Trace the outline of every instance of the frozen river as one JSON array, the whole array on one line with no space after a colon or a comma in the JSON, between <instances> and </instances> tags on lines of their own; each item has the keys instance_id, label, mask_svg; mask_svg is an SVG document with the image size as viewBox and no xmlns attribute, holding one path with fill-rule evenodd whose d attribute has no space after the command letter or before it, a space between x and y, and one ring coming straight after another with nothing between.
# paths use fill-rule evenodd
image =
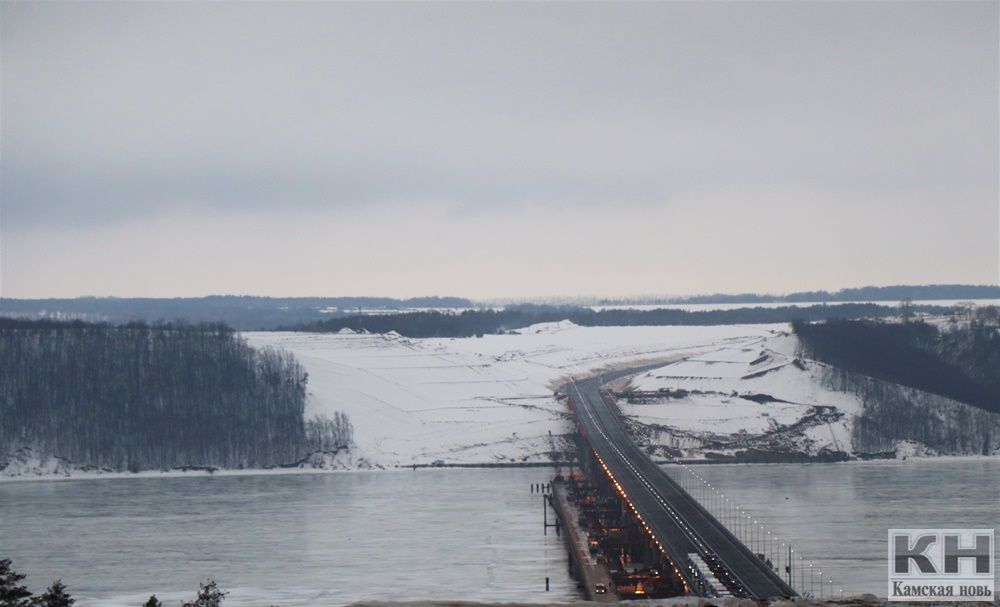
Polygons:
<instances>
[{"instance_id":1,"label":"frozen river","mask_svg":"<svg viewBox=\"0 0 1000 607\"><path fill-rule=\"evenodd\" d=\"M139 605L152 592L174 604L193 595L199 581L211 576L232 593L225 605L341 605L357 599L457 598L502 601L566 601L577 597L560 539L542 534L540 496L529 492L530 483L547 481L552 473L546 469L371 471L339 474L117 479L0 483L0 557L14 558L15 569L28 574L28 585L36 591L60 576L83 606ZM891 527L1000 527L1000 460L951 459L861 463L700 466L696 471L785 536L849 593L868 592L885 595L887 529ZM551 592L544 592L544 577L551 577Z\"/></svg>"},{"instance_id":2,"label":"frozen river","mask_svg":"<svg viewBox=\"0 0 1000 607\"><path fill-rule=\"evenodd\" d=\"M569 578L563 540L543 533L541 496L530 493L530 483L550 481L551 470L535 469L387 471L329 474L148 478L0 483L0 558L13 558L15 569L28 575L27 584L36 592L60 576L81 606L138 606L152 593L174 605L193 597L199 581L211 576L231 594L225 606L341 605L361 598L412 599L439 597L502 601L525 600L567 600L577 597L575 585ZM545 592L545 576L551 577L551 592Z\"/></svg>"},{"instance_id":3,"label":"frozen river","mask_svg":"<svg viewBox=\"0 0 1000 607\"><path fill-rule=\"evenodd\" d=\"M742 508L761 520L765 528L792 540L795 551L814 561L815 570L823 570L823 578L834 580L834 597L842 584L846 594L870 593L885 597L887 590L887 536L889 528L1000 528L1000 458L943 458L821 464L762 464L693 466L693 470ZM819 594L818 575L814 574L814 594ZM667 466L672 476L677 475L677 466ZM804 579L808 590L810 579L808 573Z\"/></svg>"}]
</instances>

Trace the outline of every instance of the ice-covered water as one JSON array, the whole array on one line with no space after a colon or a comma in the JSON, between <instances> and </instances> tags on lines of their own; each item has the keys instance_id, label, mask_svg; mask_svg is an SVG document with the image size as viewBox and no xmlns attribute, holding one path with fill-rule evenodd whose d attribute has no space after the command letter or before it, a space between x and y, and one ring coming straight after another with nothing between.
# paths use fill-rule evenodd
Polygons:
<instances>
[{"instance_id":1,"label":"ice-covered water","mask_svg":"<svg viewBox=\"0 0 1000 607\"><path fill-rule=\"evenodd\" d=\"M529 484L551 480L551 470L540 469L430 470L331 474L124 479L0 483L0 558L11 558L36 592L60 576L82 606L140 605L152 592L173 604L193 596L199 581L210 576L231 593L226 606L303 605L340 605L359 599L458 598L484 600L566 600L577 597L575 585L569 578L563 540L543 533L541 496L530 493ZM550 577L550 592L544 592L545 576Z\"/></svg>"},{"instance_id":2,"label":"ice-covered water","mask_svg":"<svg viewBox=\"0 0 1000 607\"><path fill-rule=\"evenodd\" d=\"M842 584L846 594L870 593L885 597L887 589L887 536L889 528L1000 528L1000 458L945 458L821 464L764 464L692 466L692 470L719 489L721 493L762 521L764 528L792 541L796 553L814 561L817 573L804 575L803 585L819 594L818 570L823 570L823 579L834 579L834 597ZM677 466L666 467L674 478L683 476ZM715 497L713 511L721 512ZM736 520L729 509L729 520Z\"/></svg>"}]
</instances>

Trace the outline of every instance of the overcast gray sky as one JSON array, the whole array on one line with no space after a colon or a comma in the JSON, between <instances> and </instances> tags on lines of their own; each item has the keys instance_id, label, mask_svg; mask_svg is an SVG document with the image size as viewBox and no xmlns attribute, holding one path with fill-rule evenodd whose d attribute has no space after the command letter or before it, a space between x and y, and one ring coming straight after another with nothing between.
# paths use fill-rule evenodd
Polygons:
<instances>
[{"instance_id":1,"label":"overcast gray sky","mask_svg":"<svg viewBox=\"0 0 1000 607\"><path fill-rule=\"evenodd\" d=\"M947 282L997 283L1000 264L998 196L998 2L573 3L106 3L2 3L2 197L0 201L0 295L11 297L98 295L179 296L224 293L283 295L388 295L453 294L473 297L762 291L773 292L879 284Z\"/></svg>"}]
</instances>

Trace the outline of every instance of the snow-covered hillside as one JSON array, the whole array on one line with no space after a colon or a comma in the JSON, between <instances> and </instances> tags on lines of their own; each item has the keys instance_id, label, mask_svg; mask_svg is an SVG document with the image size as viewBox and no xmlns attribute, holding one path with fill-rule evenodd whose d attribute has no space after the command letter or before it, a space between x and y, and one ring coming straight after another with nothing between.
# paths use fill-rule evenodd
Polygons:
<instances>
[{"instance_id":1,"label":"snow-covered hillside","mask_svg":"<svg viewBox=\"0 0 1000 607\"><path fill-rule=\"evenodd\" d=\"M688 458L710 454L728 456L743 452L799 453L811 456L837 457L836 453L850 453L853 417L861 412L861 400L855 395L832 390L824 386L822 364L796 357L797 339L784 330L686 358L636 377L620 388L619 408L636 423L632 428L640 439L660 448L661 453Z\"/></svg>"},{"instance_id":2,"label":"snow-covered hillside","mask_svg":"<svg viewBox=\"0 0 1000 607\"><path fill-rule=\"evenodd\" d=\"M632 378L616 387L619 408L630 419L632 434L653 453L666 457L736 459L743 461L771 461L805 459L835 460L858 456L965 455L989 454L999 450L1000 416L930 393L848 373L800 355L797 338L788 331L779 331L757 339L749 339L689 357Z\"/></svg>"},{"instance_id":3,"label":"snow-covered hillside","mask_svg":"<svg viewBox=\"0 0 1000 607\"><path fill-rule=\"evenodd\" d=\"M247 333L251 345L282 347L295 355L309 373L308 415L346 411L354 425L357 455L376 466L388 467L411 464L544 462L559 457L568 446L564 437L573 430L565 405L554 398L553 392L570 375L586 375L608 368L677 359L730 346L757 342L786 328L782 325L687 327L608 327L586 328L564 322L535 325L512 334L456 339L407 339L395 334L367 334Z\"/></svg>"},{"instance_id":4,"label":"snow-covered hillside","mask_svg":"<svg viewBox=\"0 0 1000 607\"><path fill-rule=\"evenodd\" d=\"M858 418L875 419L863 396L834 385L830 366L797 356L798 342L787 325L731 325L700 327L580 327L566 321L532 326L512 334L453 339L408 339L395 334L361 334L247 333L252 345L281 347L292 352L310 373L306 416L345 411L356 427L353 457L373 466L544 462L563 458L573 428L565 405L553 395L570 375L583 376L610 369L663 361L665 366L617 385L619 407L630 420L634 436L662 456L738 458L765 461L802 458L841 459L857 455L855 429ZM941 424L962 432L962 419L990 414L950 401L939 403ZM902 455L947 452L887 433L882 447ZM930 407L942 398L921 393L913 406Z\"/></svg>"},{"instance_id":5,"label":"snow-covered hillside","mask_svg":"<svg viewBox=\"0 0 1000 607\"><path fill-rule=\"evenodd\" d=\"M629 420L633 435L656 455L689 458L732 458L765 461L812 458L841 459L862 453L896 451L900 456L927 453L973 453L985 440L968 432L969 424L997 429L985 441L1000 440L1000 417L933 395L873 380L854 381L867 392L840 391L843 372L797 355L798 343L787 325L662 326L658 327L580 327L565 321L531 326L505 335L449 339L408 339L396 334L333 334L261 332L244 334L252 346L282 348L294 354L309 374L306 417L346 412L354 426L354 443L347 452L313 454L283 470L377 468L415 465L544 463L565 458L574 429L566 405L553 394L570 376L585 377L605 370L663 363L661 368L615 383L619 407ZM107 471L73 465L72 461L39 461L27 452L0 457L0 477L104 475ZM916 431L894 421L918 411L923 427ZM960 444L964 435L972 436L968 448L943 449L928 445Z\"/></svg>"}]
</instances>

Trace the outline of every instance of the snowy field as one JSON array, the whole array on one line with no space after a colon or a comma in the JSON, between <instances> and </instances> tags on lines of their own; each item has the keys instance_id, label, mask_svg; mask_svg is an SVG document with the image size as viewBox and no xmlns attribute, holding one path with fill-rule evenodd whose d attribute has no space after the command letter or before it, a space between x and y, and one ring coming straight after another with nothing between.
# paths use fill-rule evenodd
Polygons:
<instances>
[{"instance_id":1,"label":"snowy field","mask_svg":"<svg viewBox=\"0 0 1000 607\"><path fill-rule=\"evenodd\" d=\"M861 411L861 402L856 395L832 390L823 386L821 380L823 364L796 357L797 339L784 330L734 345L726 345L676 362L632 378L625 387L643 398L620 398L619 405L625 415L654 430L646 435L650 442L681 450L683 457L700 457L706 445L711 444L714 452L729 454L750 447L767 450L794 451L814 455L825 450L850 452L853 416Z\"/></svg>"},{"instance_id":2,"label":"snowy field","mask_svg":"<svg viewBox=\"0 0 1000 607\"><path fill-rule=\"evenodd\" d=\"M407 339L395 334L370 334L246 333L251 345L280 347L293 353L310 373L306 416L346 411L355 427L355 463L363 466L390 467L415 464L543 462L566 447L563 437L573 429L565 406L554 398L553 391L572 375L585 376L605 369L661 361L667 362L719 349L754 343L785 329L784 325L735 325L704 327L579 327L568 322L538 324L521 330L517 334L451 339Z\"/></svg>"}]
</instances>

